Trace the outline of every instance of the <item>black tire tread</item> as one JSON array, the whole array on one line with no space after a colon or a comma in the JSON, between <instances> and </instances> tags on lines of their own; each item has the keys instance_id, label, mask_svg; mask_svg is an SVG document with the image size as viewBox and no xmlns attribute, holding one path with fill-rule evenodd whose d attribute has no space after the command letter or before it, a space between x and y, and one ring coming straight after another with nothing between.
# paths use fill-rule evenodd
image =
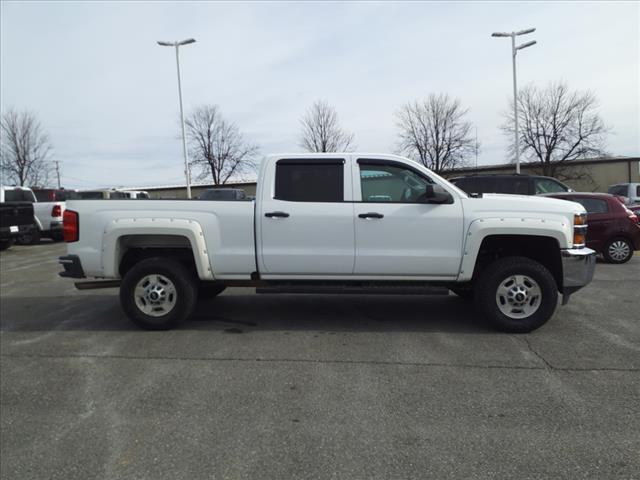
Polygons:
<instances>
[{"instance_id":1,"label":"black tire tread","mask_svg":"<svg viewBox=\"0 0 640 480\"><path fill-rule=\"evenodd\" d=\"M132 322L143 329L154 330L166 330L174 328L188 318L194 310L197 299L197 278L182 264L174 259L163 257L153 257L142 260L136 264L125 274L120 287L120 302L125 313ZM144 276L153 273L158 273L170 278L176 287L178 295L177 302L173 310L163 317L149 317L138 309L133 298L133 292L138 281Z\"/></svg>"},{"instance_id":2,"label":"black tire tread","mask_svg":"<svg viewBox=\"0 0 640 480\"><path fill-rule=\"evenodd\" d=\"M475 301L477 306L484 314L486 318L493 326L499 330L511 333L528 333L545 324L554 314L558 301L558 291L556 283L552 275L546 267L539 263L526 257L513 256L500 258L487 266L481 273L476 285L475 294ZM495 300L495 295L498 285L508 276L514 274L524 274L533 278L539 285L542 291L542 303L536 312L528 318L522 319L512 319L503 314L499 309Z\"/></svg>"}]
</instances>

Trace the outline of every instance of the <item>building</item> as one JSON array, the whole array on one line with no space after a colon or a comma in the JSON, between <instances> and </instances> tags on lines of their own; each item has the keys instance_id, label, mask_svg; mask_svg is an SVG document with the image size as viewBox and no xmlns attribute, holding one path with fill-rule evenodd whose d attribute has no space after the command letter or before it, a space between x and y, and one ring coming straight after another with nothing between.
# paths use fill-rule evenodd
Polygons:
<instances>
[{"instance_id":1,"label":"building","mask_svg":"<svg viewBox=\"0 0 640 480\"><path fill-rule=\"evenodd\" d=\"M155 186L149 187L141 187L123 188L122 190L135 190L148 192L151 199L183 199L187 198L186 184L180 185ZM208 189L215 188L227 188L240 189L244 190L247 196L255 196L256 188L256 182L244 182L240 183L229 183L222 185L215 185L210 183L196 184L191 185L192 198L198 198L201 193Z\"/></svg>"}]
</instances>

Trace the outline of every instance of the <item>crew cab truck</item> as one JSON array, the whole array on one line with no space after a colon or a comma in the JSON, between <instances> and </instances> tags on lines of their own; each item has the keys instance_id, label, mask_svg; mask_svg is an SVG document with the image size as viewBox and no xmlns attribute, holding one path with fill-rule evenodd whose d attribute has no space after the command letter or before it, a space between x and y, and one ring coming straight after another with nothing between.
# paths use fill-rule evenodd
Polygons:
<instances>
[{"instance_id":1,"label":"crew cab truck","mask_svg":"<svg viewBox=\"0 0 640 480\"><path fill-rule=\"evenodd\" d=\"M60 258L63 277L104 279L76 284L80 288L119 286L121 304L128 317L139 326L151 329L169 329L189 317L199 296L213 296L232 286L291 287L320 292L327 287L391 287L398 289L425 286L447 287L465 299L473 297L483 315L502 331L527 332L542 326L555 312L560 292L565 303L570 295L591 281L595 265L595 252L585 247L586 211L580 204L555 199L508 195L486 195L475 199L414 161L393 155L339 153L274 155L264 159L260 168L255 202L166 200L69 201L64 217L64 232L69 254Z\"/></svg>"}]
</instances>

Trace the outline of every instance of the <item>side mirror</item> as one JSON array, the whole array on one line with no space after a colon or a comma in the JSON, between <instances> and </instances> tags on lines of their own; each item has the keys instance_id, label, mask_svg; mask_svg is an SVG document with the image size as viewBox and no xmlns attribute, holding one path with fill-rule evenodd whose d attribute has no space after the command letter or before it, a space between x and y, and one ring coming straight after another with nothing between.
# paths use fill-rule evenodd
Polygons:
<instances>
[{"instance_id":1,"label":"side mirror","mask_svg":"<svg viewBox=\"0 0 640 480\"><path fill-rule=\"evenodd\" d=\"M438 185L428 184L426 186L425 192L419 199L419 203L438 204L449 204L453 203L453 198L451 194Z\"/></svg>"}]
</instances>

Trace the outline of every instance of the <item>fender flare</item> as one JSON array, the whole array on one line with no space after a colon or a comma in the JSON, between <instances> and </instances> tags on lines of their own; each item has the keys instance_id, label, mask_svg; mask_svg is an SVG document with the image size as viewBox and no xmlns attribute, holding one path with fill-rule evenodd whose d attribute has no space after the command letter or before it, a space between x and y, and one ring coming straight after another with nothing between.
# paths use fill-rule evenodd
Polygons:
<instances>
[{"instance_id":1,"label":"fender flare","mask_svg":"<svg viewBox=\"0 0 640 480\"><path fill-rule=\"evenodd\" d=\"M483 240L487 237L495 235L528 235L554 238L557 242L560 248L568 248L572 243L572 226L561 220L552 219L510 218L487 218L475 220L470 224L464 239L463 252L458 280L460 282L470 281L473 276L476 262Z\"/></svg>"},{"instance_id":2,"label":"fender flare","mask_svg":"<svg viewBox=\"0 0 640 480\"><path fill-rule=\"evenodd\" d=\"M119 263L122 255L118 251L119 239L124 236L133 235L153 235L164 236L169 235L186 237L190 244L199 278L203 280L213 280L214 276L212 270L210 260L202 227L197 221L186 219L154 217L150 218L121 218L112 220L107 224L103 233L102 256L102 268L105 278L119 278Z\"/></svg>"}]
</instances>

